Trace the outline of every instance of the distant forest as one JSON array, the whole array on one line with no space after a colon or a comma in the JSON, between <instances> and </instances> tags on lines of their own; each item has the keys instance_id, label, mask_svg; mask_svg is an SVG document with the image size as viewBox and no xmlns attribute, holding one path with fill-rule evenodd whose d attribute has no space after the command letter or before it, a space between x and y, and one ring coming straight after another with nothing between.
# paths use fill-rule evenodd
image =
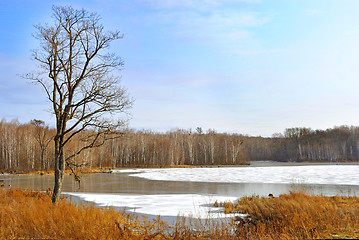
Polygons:
<instances>
[{"instance_id":1,"label":"distant forest","mask_svg":"<svg viewBox=\"0 0 359 240\"><path fill-rule=\"evenodd\" d=\"M179 165L233 165L246 164L250 161L261 160L284 161L298 162L305 161L315 162L322 161L336 162L347 161L359 161L359 127L350 126L342 126L324 130L314 130L307 128L288 128L281 134L275 134L271 137L255 137L238 134L217 133L214 129L204 132L200 127L194 130L175 130L165 133L157 133L149 131L124 130L120 138L110 140L100 147L90 149L76 156L74 161L77 166L92 168L145 167L155 167ZM42 121L34 120L26 124L21 124L17 121L8 122L3 119L0 123L0 171L32 172L40 170L53 169L54 144L52 139L55 134L55 130L48 127ZM80 135L70 143L65 154L69 155L74 153L79 148L84 145Z\"/></svg>"}]
</instances>

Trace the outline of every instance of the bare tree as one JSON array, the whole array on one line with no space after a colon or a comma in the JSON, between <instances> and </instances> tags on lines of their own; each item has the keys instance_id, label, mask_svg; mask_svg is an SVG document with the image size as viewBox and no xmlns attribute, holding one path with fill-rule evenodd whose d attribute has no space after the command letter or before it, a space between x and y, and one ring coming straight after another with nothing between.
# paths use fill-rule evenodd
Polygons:
<instances>
[{"instance_id":1,"label":"bare tree","mask_svg":"<svg viewBox=\"0 0 359 240\"><path fill-rule=\"evenodd\" d=\"M46 124L45 126L45 122L41 120L34 119L30 122L35 126L35 138L38 143L39 143L40 149L40 155L41 167L41 171L45 170L44 169L45 164L44 163L44 155L47 148L49 144L53 138L50 134L49 136L49 128Z\"/></svg>"},{"instance_id":2,"label":"bare tree","mask_svg":"<svg viewBox=\"0 0 359 240\"><path fill-rule=\"evenodd\" d=\"M116 75L123 65L122 60L114 54L107 52L111 42L123 38L119 31L112 32L106 31L100 22L101 18L98 14L89 12L85 10L76 10L69 6L63 7L53 6L53 25L37 25L34 37L40 42L40 48L33 51L33 57L39 65L39 72L29 74L25 77L39 83L45 91L49 100L52 104L52 109L56 119L56 134L54 138L55 146L55 182L52 199L54 203L58 201L61 191L65 168L65 165L72 170L76 163L70 160L88 148L101 146L106 140L118 137L120 128L124 125L125 121L117 118L116 114L123 113L133 105L125 89L119 85L119 79ZM80 139L87 143L71 154L65 154L64 148L72 140L75 135L80 135Z\"/></svg>"}]
</instances>

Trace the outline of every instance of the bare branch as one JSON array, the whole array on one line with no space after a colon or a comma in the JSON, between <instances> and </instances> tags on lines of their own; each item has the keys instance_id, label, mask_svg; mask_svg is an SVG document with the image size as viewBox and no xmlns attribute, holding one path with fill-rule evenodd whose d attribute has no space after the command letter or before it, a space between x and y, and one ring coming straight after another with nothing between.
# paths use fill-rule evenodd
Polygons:
<instances>
[{"instance_id":1,"label":"bare branch","mask_svg":"<svg viewBox=\"0 0 359 240\"><path fill-rule=\"evenodd\" d=\"M56 117L55 158L55 188L57 192L63 175L65 165L70 166L68 161L85 150L102 145L107 139L123 126L124 121L113 119L120 118L119 114L126 114L126 110L132 106L132 101L128 96L125 89L120 87L118 77L111 75L123 66L123 62L116 54L107 52L112 42L122 38L120 31L107 32L101 24L99 14L91 13L83 9L77 10L70 7L53 6L53 26L43 25L34 26L37 30L34 36L39 41L40 47L33 52L33 58L38 63L39 69L37 75L27 75L27 79L39 83L44 89L48 99L52 102L53 110ZM74 154L65 158L64 149L71 140L86 130L90 129L86 133L87 145L76 150Z\"/></svg>"}]
</instances>

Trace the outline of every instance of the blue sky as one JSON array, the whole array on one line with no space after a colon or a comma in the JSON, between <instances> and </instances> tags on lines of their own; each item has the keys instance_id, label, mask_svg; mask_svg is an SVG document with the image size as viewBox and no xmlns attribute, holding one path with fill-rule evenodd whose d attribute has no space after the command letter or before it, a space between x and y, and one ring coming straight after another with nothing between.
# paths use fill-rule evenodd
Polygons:
<instances>
[{"instance_id":1,"label":"blue sky","mask_svg":"<svg viewBox=\"0 0 359 240\"><path fill-rule=\"evenodd\" d=\"M108 29L119 29L125 37L113 45L111 49L124 59L125 66L121 74L123 84L135 100L129 127L137 129L150 129L163 132L176 128L193 129L199 126L205 129L213 128L220 132L231 132L267 136L290 127L310 127L314 129L323 129L339 125L359 125L359 66L359 1L353 0L266 0L138 0L124 1L106 0L80 1L0 0L0 27L2 31L0 41L0 117L8 120L17 119L21 122L27 122L34 118L42 119L52 125L54 121L50 112L50 105L40 87L20 78L19 74L30 72L35 68L35 63L31 61L31 49L37 48L38 44L32 36L36 24L51 23L51 5L65 5L97 12L102 16L104 26Z\"/></svg>"}]
</instances>

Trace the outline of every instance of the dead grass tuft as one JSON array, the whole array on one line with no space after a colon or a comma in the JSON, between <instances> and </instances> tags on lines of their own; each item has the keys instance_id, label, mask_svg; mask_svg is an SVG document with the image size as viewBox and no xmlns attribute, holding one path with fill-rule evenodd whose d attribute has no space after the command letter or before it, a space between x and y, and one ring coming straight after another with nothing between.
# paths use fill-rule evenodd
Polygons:
<instances>
[{"instance_id":1,"label":"dead grass tuft","mask_svg":"<svg viewBox=\"0 0 359 240\"><path fill-rule=\"evenodd\" d=\"M249 216L238 223L237 231L238 237L249 238L288 239L307 239L348 237L355 238L359 237L359 197L350 197L336 196L332 197L320 196L310 196L303 193L293 192L291 193L269 198L256 196L252 197L243 197L234 204L226 203L223 204L226 213L247 213Z\"/></svg>"}]
</instances>

